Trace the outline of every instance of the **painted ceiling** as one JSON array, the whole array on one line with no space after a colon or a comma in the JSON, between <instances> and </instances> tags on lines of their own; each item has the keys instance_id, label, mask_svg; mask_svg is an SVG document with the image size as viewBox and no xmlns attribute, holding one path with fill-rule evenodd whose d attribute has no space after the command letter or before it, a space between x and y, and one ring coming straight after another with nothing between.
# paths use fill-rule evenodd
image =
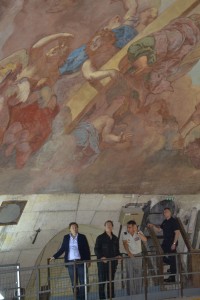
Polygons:
<instances>
[{"instance_id":1,"label":"painted ceiling","mask_svg":"<svg viewBox=\"0 0 200 300\"><path fill-rule=\"evenodd\" d=\"M200 46L200 6L198 0L172 0L168 1L156 0L45 0L2 0L0 8L0 188L0 194L78 193L196 194L200 192L199 184L200 174L200 77L199 66Z\"/></svg>"}]
</instances>

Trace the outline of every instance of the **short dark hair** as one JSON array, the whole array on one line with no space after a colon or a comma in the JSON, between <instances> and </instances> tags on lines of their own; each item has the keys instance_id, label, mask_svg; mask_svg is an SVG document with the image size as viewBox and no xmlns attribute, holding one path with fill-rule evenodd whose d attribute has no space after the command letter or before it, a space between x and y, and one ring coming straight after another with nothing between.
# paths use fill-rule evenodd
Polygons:
<instances>
[{"instance_id":1,"label":"short dark hair","mask_svg":"<svg viewBox=\"0 0 200 300\"><path fill-rule=\"evenodd\" d=\"M136 225L136 222L133 220L131 220L127 222L127 225Z\"/></svg>"},{"instance_id":2,"label":"short dark hair","mask_svg":"<svg viewBox=\"0 0 200 300\"><path fill-rule=\"evenodd\" d=\"M165 207L163 211L168 210L172 213L172 212L171 208L167 207Z\"/></svg>"},{"instance_id":3,"label":"short dark hair","mask_svg":"<svg viewBox=\"0 0 200 300\"><path fill-rule=\"evenodd\" d=\"M114 227L113 222L112 220L109 220L105 221L104 225L105 227L107 223L111 223L112 225L112 227L113 225Z\"/></svg>"},{"instance_id":4,"label":"short dark hair","mask_svg":"<svg viewBox=\"0 0 200 300\"><path fill-rule=\"evenodd\" d=\"M69 229L70 229L72 225L76 225L78 229L78 224L76 222L72 222L70 223L69 224Z\"/></svg>"}]
</instances>

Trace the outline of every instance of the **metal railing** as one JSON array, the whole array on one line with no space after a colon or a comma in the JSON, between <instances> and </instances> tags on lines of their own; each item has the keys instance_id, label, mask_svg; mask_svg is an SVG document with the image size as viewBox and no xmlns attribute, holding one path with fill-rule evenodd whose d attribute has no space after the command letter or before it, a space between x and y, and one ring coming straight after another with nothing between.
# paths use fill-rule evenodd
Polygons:
<instances>
[{"instance_id":1,"label":"metal railing","mask_svg":"<svg viewBox=\"0 0 200 300\"><path fill-rule=\"evenodd\" d=\"M109 278L103 282L99 281L97 265L101 260L94 259L90 261L91 265L88 269L87 265L87 261L82 262L76 261L72 263L64 264L63 259L54 261L46 265L29 268L20 268L19 265L15 266L0 266L0 299L13 300L62 300L66 299L71 300L79 300L77 289L84 286L85 300L94 300L99 299L99 288L103 283L104 289L108 288L110 291L114 283L115 299L133 299L158 300L173 297L193 296L200 295L200 253L191 252L193 253L185 253L169 254L176 256L177 272L174 276L176 280L172 283L165 282L166 277L174 274L168 274L167 270L168 266L163 264L163 255L150 254L142 256L142 266L143 264L141 275L135 273L131 278L127 276L127 271L126 267L131 263L130 258L123 256L122 259L118 260L118 264L114 279L111 278L111 270L113 259L108 259L107 263L109 267ZM73 290L69 276L67 268L70 264L74 266L74 270L76 273L76 266L80 264L84 264L84 284L80 285L78 282L74 282L74 286ZM142 283L140 292L139 290L136 295L133 289L130 295L127 289L130 283L134 286ZM111 292L107 295L107 299L112 299ZM134 260L141 259L141 257L133 257Z\"/></svg>"}]
</instances>

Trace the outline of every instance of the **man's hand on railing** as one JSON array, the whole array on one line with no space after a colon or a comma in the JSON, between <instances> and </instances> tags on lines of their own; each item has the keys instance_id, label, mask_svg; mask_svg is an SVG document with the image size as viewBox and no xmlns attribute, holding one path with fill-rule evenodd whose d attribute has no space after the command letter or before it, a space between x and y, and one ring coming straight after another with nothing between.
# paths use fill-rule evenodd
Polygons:
<instances>
[{"instance_id":1,"label":"man's hand on railing","mask_svg":"<svg viewBox=\"0 0 200 300\"><path fill-rule=\"evenodd\" d=\"M120 262L122 258L123 257L119 255L115 257L118 261L119 264Z\"/></svg>"},{"instance_id":2,"label":"man's hand on railing","mask_svg":"<svg viewBox=\"0 0 200 300\"><path fill-rule=\"evenodd\" d=\"M56 259L54 257L50 257L49 260L50 263L52 261Z\"/></svg>"},{"instance_id":3,"label":"man's hand on railing","mask_svg":"<svg viewBox=\"0 0 200 300\"><path fill-rule=\"evenodd\" d=\"M88 268L91 266L91 262L87 262L87 264L86 264Z\"/></svg>"},{"instance_id":4,"label":"man's hand on railing","mask_svg":"<svg viewBox=\"0 0 200 300\"><path fill-rule=\"evenodd\" d=\"M176 244L173 243L171 247L171 250L175 250L176 248Z\"/></svg>"},{"instance_id":5,"label":"man's hand on railing","mask_svg":"<svg viewBox=\"0 0 200 300\"><path fill-rule=\"evenodd\" d=\"M105 263L107 263L106 257L101 257L101 260Z\"/></svg>"}]
</instances>

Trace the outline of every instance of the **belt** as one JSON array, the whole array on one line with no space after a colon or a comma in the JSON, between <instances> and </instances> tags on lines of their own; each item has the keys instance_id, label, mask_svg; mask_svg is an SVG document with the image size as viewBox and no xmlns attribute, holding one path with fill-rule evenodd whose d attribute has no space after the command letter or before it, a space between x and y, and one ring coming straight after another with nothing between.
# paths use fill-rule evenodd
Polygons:
<instances>
[{"instance_id":1,"label":"belt","mask_svg":"<svg viewBox=\"0 0 200 300\"><path fill-rule=\"evenodd\" d=\"M134 256L134 257L137 256L141 256L142 254L142 252L136 254L132 253ZM128 254L125 255L128 256Z\"/></svg>"},{"instance_id":2,"label":"belt","mask_svg":"<svg viewBox=\"0 0 200 300\"><path fill-rule=\"evenodd\" d=\"M141 253L134 254L134 256L141 256L142 253L140 252Z\"/></svg>"}]
</instances>

